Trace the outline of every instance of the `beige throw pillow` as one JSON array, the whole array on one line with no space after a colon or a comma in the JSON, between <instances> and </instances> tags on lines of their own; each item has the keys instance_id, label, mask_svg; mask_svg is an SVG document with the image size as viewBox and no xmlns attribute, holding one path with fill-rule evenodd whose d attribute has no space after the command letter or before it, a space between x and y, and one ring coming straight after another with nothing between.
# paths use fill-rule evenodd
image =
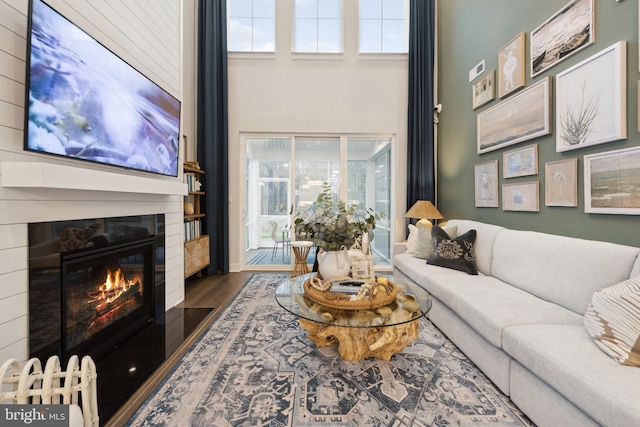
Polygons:
<instances>
[{"instance_id":1,"label":"beige throw pillow","mask_svg":"<svg viewBox=\"0 0 640 427\"><path fill-rule=\"evenodd\" d=\"M431 232L432 228L418 222L416 226L418 230L418 239L415 250L413 256L419 258L424 259L428 259L434 252L433 240ZM458 228L457 226L451 226L444 229L451 238L456 237Z\"/></svg>"},{"instance_id":2,"label":"beige throw pillow","mask_svg":"<svg viewBox=\"0 0 640 427\"><path fill-rule=\"evenodd\" d=\"M621 364L640 367L640 275L638 277L624 281L612 286L596 291L593 296L584 316L583 321L585 327L600 349Z\"/></svg>"}]
</instances>

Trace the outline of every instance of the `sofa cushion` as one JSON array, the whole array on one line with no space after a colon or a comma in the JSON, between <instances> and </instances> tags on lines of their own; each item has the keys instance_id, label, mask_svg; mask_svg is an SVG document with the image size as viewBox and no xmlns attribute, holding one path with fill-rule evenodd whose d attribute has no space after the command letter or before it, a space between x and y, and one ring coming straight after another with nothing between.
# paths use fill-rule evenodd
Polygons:
<instances>
[{"instance_id":1,"label":"sofa cushion","mask_svg":"<svg viewBox=\"0 0 640 427\"><path fill-rule=\"evenodd\" d=\"M440 267L427 265L425 260L417 258L406 252L401 254L395 255L393 260L394 264L394 269L400 272L412 281L420 286L424 287L428 276L434 274L443 269ZM394 275L398 273L395 270Z\"/></svg>"},{"instance_id":2,"label":"sofa cushion","mask_svg":"<svg viewBox=\"0 0 640 427\"><path fill-rule=\"evenodd\" d=\"M637 401L640 394L640 369L618 364L599 350L582 325L560 325L540 324L538 325L522 325L509 327L504 330L503 349L522 365L599 422L608 426L623 426L640 425L640 406Z\"/></svg>"},{"instance_id":3,"label":"sofa cushion","mask_svg":"<svg viewBox=\"0 0 640 427\"><path fill-rule=\"evenodd\" d=\"M630 278L631 270L640 249L628 246L528 231L522 231L506 229L497 234L494 245L491 275L549 301L554 302L570 309L579 314L584 314L594 291L609 286Z\"/></svg>"},{"instance_id":4,"label":"sofa cushion","mask_svg":"<svg viewBox=\"0 0 640 427\"><path fill-rule=\"evenodd\" d=\"M502 344L502 335L504 328L514 325L541 323L550 323L582 325L582 316L555 304L547 302L515 287L509 285L493 277L481 275L473 276L458 271L439 268L431 271L423 277L425 289L442 302L489 342L495 346L500 348Z\"/></svg>"},{"instance_id":5,"label":"sofa cushion","mask_svg":"<svg viewBox=\"0 0 640 427\"><path fill-rule=\"evenodd\" d=\"M639 253L635 263L633 267L631 272L630 277L635 277L640 276L640 250Z\"/></svg>"},{"instance_id":6,"label":"sofa cushion","mask_svg":"<svg viewBox=\"0 0 640 427\"><path fill-rule=\"evenodd\" d=\"M603 352L621 364L640 367L640 276L597 291L593 295L584 317L584 325L592 338Z\"/></svg>"},{"instance_id":7,"label":"sofa cushion","mask_svg":"<svg viewBox=\"0 0 640 427\"><path fill-rule=\"evenodd\" d=\"M495 239L498 233L505 229L504 227L475 221L465 220L454 220L447 221L447 226L452 227L457 225L458 235L463 234L472 229L476 229L476 239L474 243L476 260L475 264L478 271L486 275L491 275L491 265L493 254L493 247Z\"/></svg>"},{"instance_id":8,"label":"sofa cushion","mask_svg":"<svg viewBox=\"0 0 640 427\"><path fill-rule=\"evenodd\" d=\"M434 226L431 232L433 239L434 253L428 258L427 263L429 264L462 271L472 275L477 275L478 273L475 266L474 243L476 236L476 230L470 230L459 236L451 238L441 227Z\"/></svg>"}]
</instances>

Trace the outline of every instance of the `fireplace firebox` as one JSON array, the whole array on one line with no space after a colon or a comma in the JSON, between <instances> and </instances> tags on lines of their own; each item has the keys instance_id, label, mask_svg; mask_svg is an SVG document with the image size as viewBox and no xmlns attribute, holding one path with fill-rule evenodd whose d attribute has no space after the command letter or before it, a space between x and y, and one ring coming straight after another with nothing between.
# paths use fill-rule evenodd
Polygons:
<instances>
[{"instance_id":1,"label":"fireplace firebox","mask_svg":"<svg viewBox=\"0 0 640 427\"><path fill-rule=\"evenodd\" d=\"M29 248L29 356L46 360L52 355L58 355L65 366L70 355L91 355L96 363L98 374L98 403L101 421L106 422L166 358L173 347L168 347L166 336L165 293L166 264L165 214L149 214L133 216L64 220L28 224Z\"/></svg>"},{"instance_id":2,"label":"fireplace firebox","mask_svg":"<svg viewBox=\"0 0 640 427\"><path fill-rule=\"evenodd\" d=\"M56 353L65 363L70 354L89 355L99 362L100 357L130 338L139 330L161 318L165 311L165 228L164 214L29 223L29 356L45 359Z\"/></svg>"},{"instance_id":3,"label":"fireplace firebox","mask_svg":"<svg viewBox=\"0 0 640 427\"><path fill-rule=\"evenodd\" d=\"M98 357L119 344L152 321L154 316L153 305L154 237L92 249L84 249L63 254L61 258L62 312L62 353L64 359L73 354L91 354Z\"/></svg>"}]
</instances>

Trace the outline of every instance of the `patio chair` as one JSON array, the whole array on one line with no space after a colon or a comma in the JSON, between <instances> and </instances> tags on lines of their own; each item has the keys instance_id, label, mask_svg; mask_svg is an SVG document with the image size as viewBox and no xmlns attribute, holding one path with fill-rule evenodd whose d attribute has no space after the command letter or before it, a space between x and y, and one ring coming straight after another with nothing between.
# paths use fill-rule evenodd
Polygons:
<instances>
[{"instance_id":1,"label":"patio chair","mask_svg":"<svg viewBox=\"0 0 640 427\"><path fill-rule=\"evenodd\" d=\"M278 224L274 221L269 221L272 227L271 236L274 242L272 254L272 261L277 251L279 246L282 245L283 257L283 263L284 261L285 248L290 246L291 239L289 235L289 230L287 225L284 229L282 233L278 233Z\"/></svg>"}]
</instances>

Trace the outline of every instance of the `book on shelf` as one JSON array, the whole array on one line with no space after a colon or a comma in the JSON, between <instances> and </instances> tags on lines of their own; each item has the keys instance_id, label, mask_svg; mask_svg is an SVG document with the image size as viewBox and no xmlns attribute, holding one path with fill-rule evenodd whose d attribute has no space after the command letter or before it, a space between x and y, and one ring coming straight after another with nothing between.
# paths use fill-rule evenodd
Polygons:
<instances>
[{"instance_id":1,"label":"book on shelf","mask_svg":"<svg viewBox=\"0 0 640 427\"><path fill-rule=\"evenodd\" d=\"M201 221L199 220L188 221L184 222L184 237L185 241L187 241L199 238L202 234Z\"/></svg>"},{"instance_id":2,"label":"book on shelf","mask_svg":"<svg viewBox=\"0 0 640 427\"><path fill-rule=\"evenodd\" d=\"M195 173L187 172L183 174L183 182L187 184L189 192L193 192L200 191L200 186L196 183L198 183L198 180Z\"/></svg>"}]
</instances>

